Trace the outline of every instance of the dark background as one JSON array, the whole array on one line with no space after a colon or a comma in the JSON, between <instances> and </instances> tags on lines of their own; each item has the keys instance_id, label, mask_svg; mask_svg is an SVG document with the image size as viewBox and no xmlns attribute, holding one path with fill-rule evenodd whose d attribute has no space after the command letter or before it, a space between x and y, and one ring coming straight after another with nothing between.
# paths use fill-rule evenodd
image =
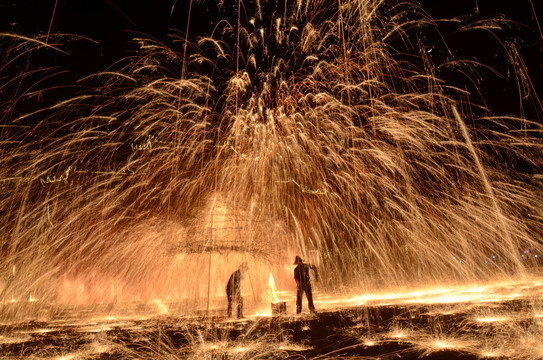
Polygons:
<instances>
[{"instance_id":1,"label":"dark background","mask_svg":"<svg viewBox=\"0 0 543 360\"><path fill-rule=\"evenodd\" d=\"M495 69L502 76L481 70L482 83L474 84L468 79L461 79L455 74L445 72L436 74L457 86L469 88L470 92L484 93L484 103L496 114L520 114L541 122L541 106L538 99L543 96L543 44L541 31L536 17L543 13L542 1L528 0L505 1L485 0L460 0L450 1L424 0L420 2L420 12L425 12L436 19L459 18L461 23L440 22L438 28L426 37L425 44L436 64L449 60L447 54L452 54L456 57L479 61ZM0 0L0 31L26 35L63 33L83 35L98 41L92 44L86 43L73 45L70 49L70 58L67 65L76 77L91 73L104 68L131 52L130 40L136 36L152 37L167 43L174 33L180 34L186 32L190 0L138 1L130 0ZM225 0L225 6L219 12L215 1L193 1L189 34L192 41L203 35L209 35L218 21L225 17L232 17L234 21L237 14L232 10L237 2ZM511 65L506 61L503 46L505 42L512 42L518 47L527 67L532 83L530 87L534 91L527 95L519 92L520 85L511 70ZM483 31L458 33L459 26L485 19L496 17L511 20L506 29L495 32L495 36ZM245 7L250 9L255 1L245 0ZM268 7L279 6L277 1L266 2Z\"/></svg>"}]
</instances>

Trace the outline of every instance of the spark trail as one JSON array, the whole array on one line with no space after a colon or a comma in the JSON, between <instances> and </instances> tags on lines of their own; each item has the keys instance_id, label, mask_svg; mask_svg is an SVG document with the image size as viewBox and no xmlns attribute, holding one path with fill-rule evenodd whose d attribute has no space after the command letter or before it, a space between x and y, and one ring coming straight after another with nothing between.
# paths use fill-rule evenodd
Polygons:
<instances>
[{"instance_id":1,"label":"spark trail","mask_svg":"<svg viewBox=\"0 0 543 360\"><path fill-rule=\"evenodd\" d=\"M349 0L327 4L314 0L300 0L284 4L219 2L215 9L223 18L207 36L173 35L170 45L142 37L134 39L139 52L101 72L64 84L55 84L64 72L35 62L62 54L70 36L50 34L32 38L2 33L3 56L0 65L2 99L0 151L2 266L6 275L15 264L18 271L7 292L22 298L35 297L71 303L117 302L166 298L199 299L222 295L222 276L237 265L230 260L248 261L255 271L251 284L256 295L265 291L267 275L271 272L288 287L291 276L289 266L295 254L316 258L325 269L322 286L332 293L352 284L368 289L384 286L450 283L518 276L537 263L535 256L541 251L543 195L541 124L528 119L493 115L488 110L477 116L468 92L445 83L436 76L425 49L417 47L412 28L432 29L436 23L406 2L390 8L383 1ZM50 98L61 87L69 90L59 101ZM408 50L415 61L404 61Z\"/></svg>"}]
</instances>

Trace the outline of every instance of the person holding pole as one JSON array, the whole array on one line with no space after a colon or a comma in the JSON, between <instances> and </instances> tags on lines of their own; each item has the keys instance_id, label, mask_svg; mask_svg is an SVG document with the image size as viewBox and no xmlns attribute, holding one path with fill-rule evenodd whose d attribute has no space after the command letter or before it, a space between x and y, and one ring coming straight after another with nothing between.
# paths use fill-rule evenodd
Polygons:
<instances>
[{"instance_id":1,"label":"person holding pole","mask_svg":"<svg viewBox=\"0 0 543 360\"><path fill-rule=\"evenodd\" d=\"M294 265L297 265L294 271L294 276L297 286L296 312L297 314L301 313L302 309L302 299L304 292L307 298L309 310L313 313L316 313L315 308L313 301L312 291L309 271L310 269L314 271L316 279L318 280L318 275L317 270L315 266L311 264L305 264L300 256L296 256L295 259Z\"/></svg>"}]
</instances>

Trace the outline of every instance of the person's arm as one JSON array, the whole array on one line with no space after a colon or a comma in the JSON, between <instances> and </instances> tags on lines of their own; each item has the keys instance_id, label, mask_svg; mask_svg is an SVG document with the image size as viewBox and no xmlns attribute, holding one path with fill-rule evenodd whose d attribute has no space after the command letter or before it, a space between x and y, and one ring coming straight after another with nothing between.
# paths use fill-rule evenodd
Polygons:
<instances>
[{"instance_id":1,"label":"person's arm","mask_svg":"<svg viewBox=\"0 0 543 360\"><path fill-rule=\"evenodd\" d=\"M314 265L310 264L309 266L311 270L312 269L315 275L315 278L318 282L319 280L319 275L317 269L318 268Z\"/></svg>"}]
</instances>

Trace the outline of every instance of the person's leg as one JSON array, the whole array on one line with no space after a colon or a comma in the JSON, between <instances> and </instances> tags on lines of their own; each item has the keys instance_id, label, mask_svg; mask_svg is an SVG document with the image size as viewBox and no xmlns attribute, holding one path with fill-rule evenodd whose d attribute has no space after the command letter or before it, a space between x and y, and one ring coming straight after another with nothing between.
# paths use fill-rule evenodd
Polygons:
<instances>
[{"instance_id":1,"label":"person's leg","mask_svg":"<svg viewBox=\"0 0 543 360\"><path fill-rule=\"evenodd\" d=\"M243 318L243 299L241 295L240 294L237 298L237 318Z\"/></svg>"},{"instance_id":2,"label":"person's leg","mask_svg":"<svg viewBox=\"0 0 543 360\"><path fill-rule=\"evenodd\" d=\"M228 298L228 306L227 315L229 318L232 317L232 300L233 302L232 296L229 295Z\"/></svg>"},{"instance_id":3,"label":"person's leg","mask_svg":"<svg viewBox=\"0 0 543 360\"><path fill-rule=\"evenodd\" d=\"M312 286L308 285L305 290L306 295L308 300L308 305L309 309L311 312L315 312L315 307L313 302L312 291L311 287Z\"/></svg>"},{"instance_id":4,"label":"person's leg","mask_svg":"<svg viewBox=\"0 0 543 360\"><path fill-rule=\"evenodd\" d=\"M298 286L297 289L296 308L296 312L297 314L301 313L302 309L302 302L303 290L302 288Z\"/></svg>"}]
</instances>

